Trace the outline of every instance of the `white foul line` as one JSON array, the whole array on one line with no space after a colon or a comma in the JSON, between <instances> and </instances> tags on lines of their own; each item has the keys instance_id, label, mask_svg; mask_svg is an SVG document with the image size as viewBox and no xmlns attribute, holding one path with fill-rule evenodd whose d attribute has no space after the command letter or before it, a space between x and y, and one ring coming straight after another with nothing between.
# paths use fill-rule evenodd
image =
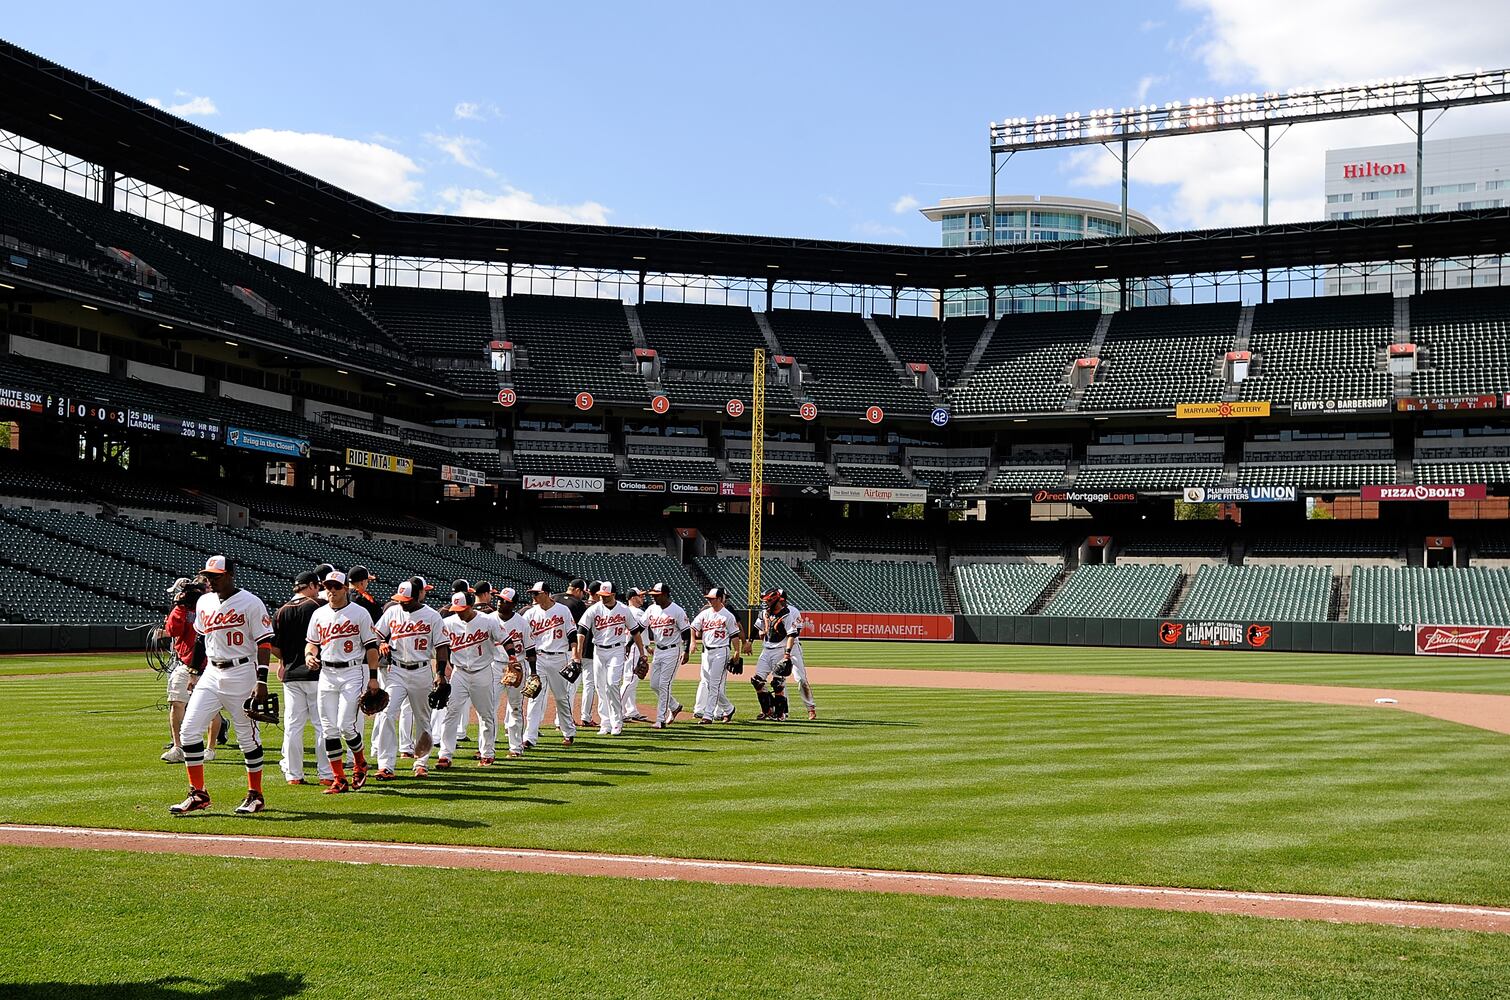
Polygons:
<instances>
[{"instance_id":1,"label":"white foul line","mask_svg":"<svg viewBox=\"0 0 1510 1000\"><path fill-rule=\"evenodd\" d=\"M367 849L422 855L437 854L656 866L665 868L797 875L832 878L849 878L916 883L963 884L1016 888L1081 891L1111 896L1160 896L1219 902L1234 901L1311 904L1390 913L1415 912L1510 919L1510 908L1412 901L1282 893L1108 884L1005 876L968 875L822 867L785 864L670 858L514 848L434 845L267 836L216 835L157 831L135 831L43 825L0 824L0 832L9 832L190 843L210 846L232 844Z\"/></svg>"}]
</instances>

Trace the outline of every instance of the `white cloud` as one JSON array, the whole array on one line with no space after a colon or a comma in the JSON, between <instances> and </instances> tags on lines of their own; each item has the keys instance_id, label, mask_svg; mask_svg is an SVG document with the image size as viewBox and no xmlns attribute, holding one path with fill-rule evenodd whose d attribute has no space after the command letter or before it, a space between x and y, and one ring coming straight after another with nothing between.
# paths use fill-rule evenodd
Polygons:
<instances>
[{"instance_id":1,"label":"white cloud","mask_svg":"<svg viewBox=\"0 0 1510 1000\"><path fill-rule=\"evenodd\" d=\"M1328 84L1362 82L1383 76L1450 73L1502 65L1510 36L1510 22L1502 0L1440 0L1427 4L1406 0L1330 0L1302 5L1253 3L1249 0L1185 0L1187 5L1206 13L1196 38L1196 50L1217 83L1280 89Z\"/></svg>"},{"instance_id":2,"label":"white cloud","mask_svg":"<svg viewBox=\"0 0 1510 1000\"><path fill-rule=\"evenodd\" d=\"M585 201L575 204L541 202L532 194L504 184L502 191L492 192L468 188L450 187L440 192L442 206L435 211L450 214L516 220L524 220L605 225L612 210L595 201Z\"/></svg>"},{"instance_id":3,"label":"white cloud","mask_svg":"<svg viewBox=\"0 0 1510 1000\"><path fill-rule=\"evenodd\" d=\"M170 105L158 98L152 97L145 99L148 105L161 109L179 117L210 116L218 114L218 109L210 97L198 95L193 95L178 89L174 94L176 101Z\"/></svg>"},{"instance_id":4,"label":"white cloud","mask_svg":"<svg viewBox=\"0 0 1510 1000\"><path fill-rule=\"evenodd\" d=\"M427 133L424 137L427 143L445 153L458 165L478 171L490 177L497 177L496 172L482 163L479 154L484 145L480 140L462 135L447 135L436 133Z\"/></svg>"},{"instance_id":5,"label":"white cloud","mask_svg":"<svg viewBox=\"0 0 1510 1000\"><path fill-rule=\"evenodd\" d=\"M904 236L904 230L897 226L868 220L854 224L853 228L856 234L872 240L893 240Z\"/></svg>"},{"instance_id":6,"label":"white cloud","mask_svg":"<svg viewBox=\"0 0 1510 1000\"><path fill-rule=\"evenodd\" d=\"M911 194L903 194L894 201L891 205L891 211L895 214L901 215L908 213L917 208L920 204L919 200Z\"/></svg>"},{"instance_id":7,"label":"white cloud","mask_svg":"<svg viewBox=\"0 0 1510 1000\"><path fill-rule=\"evenodd\" d=\"M497 106L489 102L458 101L453 108L453 117L458 120L483 121L488 119L501 117L501 113Z\"/></svg>"},{"instance_id":8,"label":"white cloud","mask_svg":"<svg viewBox=\"0 0 1510 1000\"><path fill-rule=\"evenodd\" d=\"M1146 102L1149 92L1154 85L1164 82L1167 77L1160 75L1145 75L1140 78L1136 86L1136 93L1135 100L1140 103Z\"/></svg>"},{"instance_id":9,"label":"white cloud","mask_svg":"<svg viewBox=\"0 0 1510 1000\"><path fill-rule=\"evenodd\" d=\"M230 139L354 193L392 207L406 208L418 197L423 184L416 178L423 170L409 157L383 145L325 134L261 128L227 135Z\"/></svg>"}]
</instances>

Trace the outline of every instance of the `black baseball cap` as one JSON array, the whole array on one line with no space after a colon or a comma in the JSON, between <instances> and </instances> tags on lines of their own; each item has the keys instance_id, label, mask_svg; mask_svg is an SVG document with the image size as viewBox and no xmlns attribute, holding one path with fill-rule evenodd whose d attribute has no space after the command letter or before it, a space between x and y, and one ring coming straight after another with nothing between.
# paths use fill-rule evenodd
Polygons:
<instances>
[{"instance_id":1,"label":"black baseball cap","mask_svg":"<svg viewBox=\"0 0 1510 1000\"><path fill-rule=\"evenodd\" d=\"M293 585L296 590L311 586L317 585L321 579L314 571L306 571L299 574L294 578Z\"/></svg>"},{"instance_id":2,"label":"black baseball cap","mask_svg":"<svg viewBox=\"0 0 1510 1000\"><path fill-rule=\"evenodd\" d=\"M567 590L576 589L586 589L587 581L581 578L573 578L567 585Z\"/></svg>"},{"instance_id":3,"label":"black baseball cap","mask_svg":"<svg viewBox=\"0 0 1510 1000\"><path fill-rule=\"evenodd\" d=\"M362 582L371 579L372 575L367 567L359 564L351 567L347 574L347 578L349 582L354 583Z\"/></svg>"},{"instance_id":4,"label":"black baseball cap","mask_svg":"<svg viewBox=\"0 0 1510 1000\"><path fill-rule=\"evenodd\" d=\"M334 565L327 562L316 565L313 571L318 581L321 580L330 572L335 569Z\"/></svg>"},{"instance_id":5,"label":"black baseball cap","mask_svg":"<svg viewBox=\"0 0 1510 1000\"><path fill-rule=\"evenodd\" d=\"M451 589L453 593L472 590L471 584L466 579L457 579L452 581Z\"/></svg>"},{"instance_id":6,"label":"black baseball cap","mask_svg":"<svg viewBox=\"0 0 1510 1000\"><path fill-rule=\"evenodd\" d=\"M475 593L480 596L492 593L493 587L489 581L482 581L475 585Z\"/></svg>"}]
</instances>

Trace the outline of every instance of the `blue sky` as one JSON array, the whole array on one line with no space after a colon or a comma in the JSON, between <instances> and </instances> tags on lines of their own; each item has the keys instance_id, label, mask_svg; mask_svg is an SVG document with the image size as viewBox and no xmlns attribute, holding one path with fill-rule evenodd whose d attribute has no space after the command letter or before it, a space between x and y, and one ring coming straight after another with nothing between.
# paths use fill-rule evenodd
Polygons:
<instances>
[{"instance_id":1,"label":"blue sky","mask_svg":"<svg viewBox=\"0 0 1510 1000\"><path fill-rule=\"evenodd\" d=\"M1449 0L1428 6L1401 0L1106 2L1044 4L918 3L291 3L271 0L255 5L159 2L134 14L113 4L26 5L6 12L6 39L387 204L406 209L890 242L937 243L938 233L914 208L942 197L984 193L987 177L986 125L991 119L1406 74L1498 67L1510 60L1510 22L1493 1ZM1155 142L1133 162L1133 204L1168 228L1257 222L1258 160L1241 134ZM1408 138L1400 124L1385 120L1295 131L1276 150L1274 218L1318 218L1324 148ZM1000 191L1116 198L1114 159L1095 149L1019 155L1001 172ZM1456 111L1432 136L1504 128L1502 112Z\"/></svg>"}]
</instances>

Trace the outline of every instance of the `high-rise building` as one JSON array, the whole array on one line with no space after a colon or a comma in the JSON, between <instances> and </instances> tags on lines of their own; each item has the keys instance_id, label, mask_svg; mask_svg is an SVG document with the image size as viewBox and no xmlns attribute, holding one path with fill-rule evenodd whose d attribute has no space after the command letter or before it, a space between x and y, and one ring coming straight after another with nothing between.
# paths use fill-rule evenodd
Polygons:
<instances>
[{"instance_id":1,"label":"high-rise building","mask_svg":"<svg viewBox=\"0 0 1510 1000\"><path fill-rule=\"evenodd\" d=\"M1120 205L1095 200L1054 196L1000 195L996 196L995 243L1073 240L1123 235ZM998 288L997 293L997 315L1016 312L1039 312L1089 308L1113 310L1120 305L1120 289L1116 282L1078 282ZM988 197L945 198L937 204L919 210L928 220L940 223L943 247L984 247L988 242L987 217L991 210ZM945 293L942 314L946 317L987 314L988 296L984 289L956 289ZM1129 290L1130 305L1168 304L1168 284L1139 282ZM1127 229L1133 233L1156 233L1160 229L1145 215L1129 210Z\"/></svg>"},{"instance_id":2,"label":"high-rise building","mask_svg":"<svg viewBox=\"0 0 1510 1000\"><path fill-rule=\"evenodd\" d=\"M1327 151L1325 162L1325 218L1330 219L1356 219L1415 214L1418 184L1423 213L1503 207L1510 199L1510 133L1425 141L1422 147L1422 165L1418 177L1415 141ZM1399 296L1414 292L1416 284L1415 265L1402 263L1328 271L1326 292L1347 294L1391 291ZM1501 257L1434 264L1420 276L1422 290L1502 284Z\"/></svg>"}]
</instances>

